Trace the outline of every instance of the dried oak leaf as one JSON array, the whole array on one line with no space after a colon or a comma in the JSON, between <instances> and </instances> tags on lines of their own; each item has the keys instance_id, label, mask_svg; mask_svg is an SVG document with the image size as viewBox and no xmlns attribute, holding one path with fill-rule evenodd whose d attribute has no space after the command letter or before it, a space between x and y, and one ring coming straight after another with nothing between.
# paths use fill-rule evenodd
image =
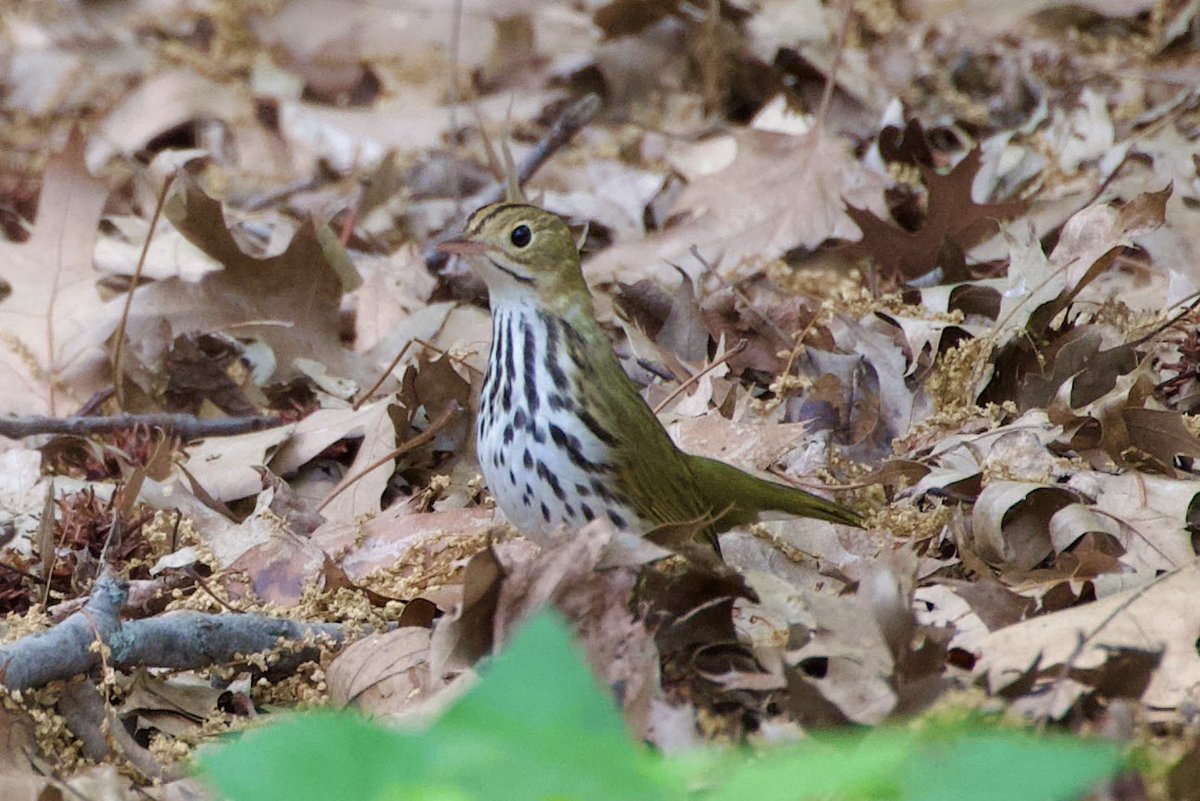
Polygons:
<instances>
[{"instance_id":1,"label":"dried oak leaf","mask_svg":"<svg viewBox=\"0 0 1200 801\"><path fill-rule=\"evenodd\" d=\"M1080 397L1092 397L1093 387L1101 395L1113 371L1129 368L1130 354L1120 349L1100 350L1100 339L1073 333L1071 320L1053 330L1050 325L1098 278L1106 274L1121 250L1132 245L1135 238L1163 226L1171 185L1157 192L1142 193L1117 209L1105 203L1083 208L1065 223L1054 251L1047 257L1037 241L1009 236L1011 257L996 326L1002 343L994 357L994 366L977 396L981 402L1001 402L1015 397L1034 406L1044 405L1049 392L1060 392L1065 378L1079 374ZM1072 360L1060 371L1055 360L1066 356ZM1070 344L1076 336L1082 340L1076 345Z\"/></svg>"},{"instance_id":2,"label":"dried oak leaf","mask_svg":"<svg viewBox=\"0 0 1200 801\"><path fill-rule=\"evenodd\" d=\"M912 232L898 228L868 209L846 204L845 213L862 230L862 239L848 247L849 254L872 258L884 273L904 279L913 279L946 264L945 259L952 253L960 254L996 233L1000 222L1020 214L1028 206L1023 200L994 204L978 204L972 199L971 188L981 163L981 150L977 148L968 153L948 174L942 175L929 166L918 165L928 194L927 210L923 226Z\"/></svg>"},{"instance_id":3,"label":"dried oak leaf","mask_svg":"<svg viewBox=\"0 0 1200 801\"><path fill-rule=\"evenodd\" d=\"M52 781L39 770L39 760L31 759L31 755L37 753L37 745L35 737L35 723L27 711L3 709L0 713L0 730L3 734L0 740L0 796L7 798L40 798L53 797Z\"/></svg>"},{"instance_id":4,"label":"dried oak leaf","mask_svg":"<svg viewBox=\"0 0 1200 801\"><path fill-rule=\"evenodd\" d=\"M1037 617L994 631L979 644L975 674L995 693L1033 669L1037 685L1058 685L1058 692L1078 695L1085 691L1108 662L1132 650L1162 654L1140 697L1147 709L1160 716L1181 714L1185 706L1193 703L1195 689L1200 683L1200 657L1194 645L1200 636L1200 607L1193 602L1200 582L1200 564L1193 562L1152 582L1085 605Z\"/></svg>"},{"instance_id":5,"label":"dried oak leaf","mask_svg":"<svg viewBox=\"0 0 1200 801\"><path fill-rule=\"evenodd\" d=\"M338 708L353 705L355 709L371 715L397 714L409 711L444 686L444 681L431 675L428 662L430 631L423 627L407 626L382 634L373 634L353 643L334 659L327 671L331 703Z\"/></svg>"},{"instance_id":6,"label":"dried oak leaf","mask_svg":"<svg viewBox=\"0 0 1200 801\"><path fill-rule=\"evenodd\" d=\"M975 543L983 557L990 563L1016 567L1019 571L1032 569L1054 552L1050 531L1050 521L1056 512L1076 500L1072 493L1059 487L1026 482L1008 481L991 481L980 494L973 507L973 531Z\"/></svg>"},{"instance_id":7,"label":"dried oak leaf","mask_svg":"<svg viewBox=\"0 0 1200 801\"><path fill-rule=\"evenodd\" d=\"M1200 457L1200 440L1185 426L1182 414L1177 411L1129 406L1123 412L1125 427L1132 445L1152 457L1168 470L1174 472L1176 457L1181 455L1195 459Z\"/></svg>"},{"instance_id":8,"label":"dried oak leaf","mask_svg":"<svg viewBox=\"0 0 1200 801\"><path fill-rule=\"evenodd\" d=\"M63 414L64 394L83 400L102 384L104 360L100 344L116 324L116 316L98 295L92 253L100 216L109 192L105 184L88 173L83 157L84 139L76 130L63 150L50 158L44 176L36 222L29 240L21 244L0 240L0 277L12 291L0 304L0 406L5 412L19 414Z\"/></svg>"},{"instance_id":9,"label":"dried oak leaf","mask_svg":"<svg viewBox=\"0 0 1200 801\"><path fill-rule=\"evenodd\" d=\"M245 253L236 241L225 222L220 201L208 196L187 176L179 178L182 188L165 205L165 213L187 239L225 267L221 271L207 274L197 284L174 278L144 286L135 294L129 326L131 340L167 321L174 334L229 328L237 337L260 339L273 349L277 365L271 378L283 381L298 374L293 362L298 358L316 359L326 365L331 373L366 380L368 371L361 370L355 355L340 345L339 305L342 294L356 287L359 277L345 252L327 226L305 221L282 254L260 258Z\"/></svg>"},{"instance_id":10,"label":"dried oak leaf","mask_svg":"<svg viewBox=\"0 0 1200 801\"><path fill-rule=\"evenodd\" d=\"M225 133L224 152L230 153L235 161L228 173L232 180L249 182L248 176L265 176L282 181L291 167L290 157L283 142L261 122L255 112L255 97L243 87L231 82L219 82L188 68L165 70L148 78L135 89L125 94L99 124L88 150L89 163L100 166L119 154L130 158L165 133L198 120L220 120Z\"/></svg>"},{"instance_id":11,"label":"dried oak leaf","mask_svg":"<svg viewBox=\"0 0 1200 801\"><path fill-rule=\"evenodd\" d=\"M892 711L899 699L892 682L896 666L880 624L873 613L867 594L832 597L821 592L802 591L803 600L815 621L810 639L799 648L788 652L789 694L793 696L788 705L801 721L822 725L822 719L813 720L808 709L797 701L815 702L815 697L822 698L849 721L864 724L878 723Z\"/></svg>"},{"instance_id":12,"label":"dried oak leaf","mask_svg":"<svg viewBox=\"0 0 1200 801\"><path fill-rule=\"evenodd\" d=\"M230 416L249 416L257 413L257 409L228 371L229 366L242 356L242 348L237 341L224 335L191 333L176 337L166 358L167 385L162 392L167 410L197 413L205 399Z\"/></svg>"},{"instance_id":13,"label":"dried oak leaf","mask_svg":"<svg viewBox=\"0 0 1200 801\"><path fill-rule=\"evenodd\" d=\"M830 239L854 239L860 233L843 207L843 199L882 209L883 180L853 158L842 141L817 131L797 136L745 129L731 136L736 147L736 158L720 168L696 178L686 187L671 215L681 221L650 237L613 246L588 261L584 269L592 280L605 284L618 280L634 283L649 274L665 278L664 263L678 264L694 277L702 266L689 253L694 246L709 264L722 263L721 273L731 281L754 275L760 266L798 247L813 248Z\"/></svg>"}]
</instances>

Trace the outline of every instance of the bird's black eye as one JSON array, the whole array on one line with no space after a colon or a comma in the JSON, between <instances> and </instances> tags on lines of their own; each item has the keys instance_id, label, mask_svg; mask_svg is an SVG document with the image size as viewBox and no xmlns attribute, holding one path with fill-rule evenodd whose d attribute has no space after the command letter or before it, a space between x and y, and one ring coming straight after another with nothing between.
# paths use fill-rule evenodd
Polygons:
<instances>
[{"instance_id":1,"label":"bird's black eye","mask_svg":"<svg viewBox=\"0 0 1200 801\"><path fill-rule=\"evenodd\" d=\"M514 228L510 235L510 240L515 247L523 248L529 244L532 238L532 234L530 229L527 225L521 224Z\"/></svg>"}]
</instances>

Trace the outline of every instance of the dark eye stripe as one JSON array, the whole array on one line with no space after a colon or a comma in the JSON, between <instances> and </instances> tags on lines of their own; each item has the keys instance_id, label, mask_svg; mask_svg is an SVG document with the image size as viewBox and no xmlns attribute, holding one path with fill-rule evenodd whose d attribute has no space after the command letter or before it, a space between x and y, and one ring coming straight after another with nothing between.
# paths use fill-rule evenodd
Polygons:
<instances>
[{"instance_id":1,"label":"dark eye stripe","mask_svg":"<svg viewBox=\"0 0 1200 801\"><path fill-rule=\"evenodd\" d=\"M518 203L500 203L489 207L485 206L475 211L468 220L466 226L467 233L473 236L479 233L487 222L500 213L512 209L533 209L537 208L528 204ZM486 210L486 214L479 215Z\"/></svg>"},{"instance_id":2,"label":"dark eye stripe","mask_svg":"<svg viewBox=\"0 0 1200 801\"><path fill-rule=\"evenodd\" d=\"M529 284L533 284L535 280L531 277L521 275L511 269L505 267L494 260L489 258L490 263L496 268L511 276L519 282Z\"/></svg>"}]
</instances>

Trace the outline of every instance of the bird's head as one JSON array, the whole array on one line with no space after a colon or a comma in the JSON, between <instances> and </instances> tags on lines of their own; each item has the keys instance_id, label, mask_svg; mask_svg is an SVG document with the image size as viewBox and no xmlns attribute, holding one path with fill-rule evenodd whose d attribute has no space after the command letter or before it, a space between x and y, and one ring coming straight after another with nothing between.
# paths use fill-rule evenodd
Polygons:
<instances>
[{"instance_id":1,"label":"bird's head","mask_svg":"<svg viewBox=\"0 0 1200 801\"><path fill-rule=\"evenodd\" d=\"M557 216L535 206L522 203L500 202L480 208L470 216L462 233L440 242L437 246L440 251L465 257L488 286L493 303L532 301L552 312L557 312L566 304L573 305L590 299L582 274L577 246L567 225Z\"/></svg>"}]
</instances>

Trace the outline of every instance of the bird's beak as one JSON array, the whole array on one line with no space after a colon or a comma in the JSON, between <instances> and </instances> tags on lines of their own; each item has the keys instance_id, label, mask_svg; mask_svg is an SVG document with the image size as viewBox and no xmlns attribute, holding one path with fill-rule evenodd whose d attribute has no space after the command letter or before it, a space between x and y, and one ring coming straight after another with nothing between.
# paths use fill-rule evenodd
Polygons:
<instances>
[{"instance_id":1,"label":"bird's beak","mask_svg":"<svg viewBox=\"0 0 1200 801\"><path fill-rule=\"evenodd\" d=\"M471 239L464 235L457 235L442 240L435 245L436 249L447 254L467 256L480 255L486 253L486 245L480 242Z\"/></svg>"}]
</instances>

